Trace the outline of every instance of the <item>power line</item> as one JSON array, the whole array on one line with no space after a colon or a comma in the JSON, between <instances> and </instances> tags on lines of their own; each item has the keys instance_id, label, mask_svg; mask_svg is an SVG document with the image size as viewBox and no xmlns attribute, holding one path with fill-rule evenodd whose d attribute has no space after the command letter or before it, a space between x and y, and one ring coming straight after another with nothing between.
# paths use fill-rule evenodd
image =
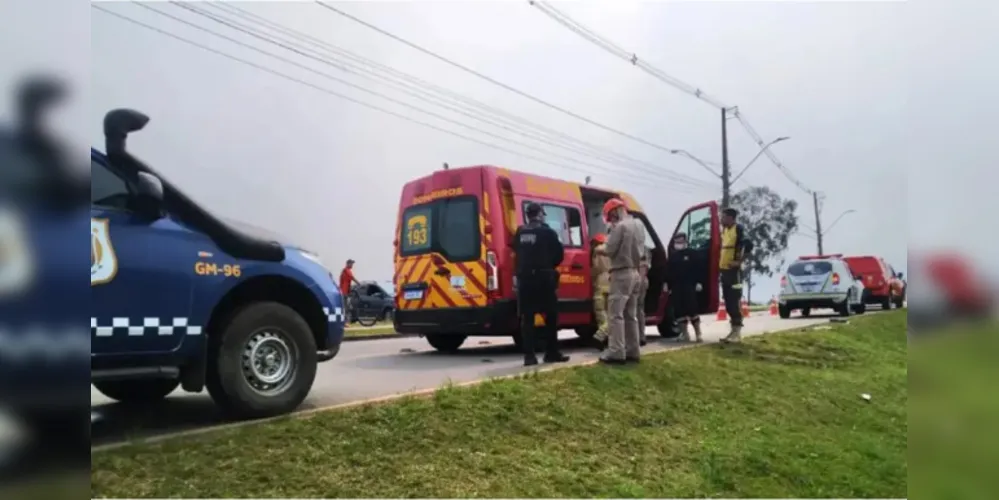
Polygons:
<instances>
[{"instance_id":1,"label":"power line","mask_svg":"<svg viewBox=\"0 0 999 500\"><path fill-rule=\"evenodd\" d=\"M690 184L705 185L704 181L672 170L594 145L517 116L365 58L301 32L278 24L232 5L211 3L215 8L228 14L238 16L287 36L326 50L318 51L305 47L297 42L285 40L283 44L269 36L265 36L256 28L245 25L231 19L225 19L189 4L171 3L231 28L285 48L341 70L378 83L387 84L413 97L518 135L585 156L614 164L627 163L654 176L660 176ZM337 57L337 54L378 69L374 70ZM524 127L532 128L540 131L535 133L525 132ZM378 70L388 73L390 77L378 74ZM295 45L295 50L284 44Z\"/></svg>"},{"instance_id":2,"label":"power line","mask_svg":"<svg viewBox=\"0 0 999 500\"><path fill-rule=\"evenodd\" d=\"M472 126L454 120L436 113L388 96L329 74L287 59L279 55L274 54L222 34L152 7L147 4L136 3L136 5L194 28L279 60L293 65L363 92L380 97L394 103L417 111L435 118L462 126L482 134L512 143L529 149L602 170L606 167L561 155ZM197 13L203 15L251 36L320 62L339 68L336 64L310 54L250 29L241 28L213 16L209 13ZM706 185L703 181L667 172L663 175L674 177L673 182L682 183L692 186ZM175 6L193 11L191 6L171 1ZM502 127L511 131L518 132L517 130L507 127ZM658 183L660 179L646 179Z\"/></svg>"},{"instance_id":3,"label":"power line","mask_svg":"<svg viewBox=\"0 0 999 500\"><path fill-rule=\"evenodd\" d=\"M667 84L699 99L717 108L722 109L727 107L718 100L708 95L701 89L665 73L640 59L637 54L626 50L589 29L544 1L527 0L529 4L536 7L542 12L560 24L608 52L628 62Z\"/></svg>"},{"instance_id":4,"label":"power line","mask_svg":"<svg viewBox=\"0 0 999 500\"><path fill-rule=\"evenodd\" d=\"M608 52L628 62L663 82L716 108L731 110L742 126L756 143L761 147L766 143L749 123L737 107L728 107L719 100L709 96L701 89L668 74L643 61L635 54L624 49L594 32L560 11L544 0L528 0L529 4L533 6L566 28ZM797 179L772 151L766 149L765 154L784 176L799 188L809 194L814 193Z\"/></svg>"},{"instance_id":5,"label":"power line","mask_svg":"<svg viewBox=\"0 0 999 500\"><path fill-rule=\"evenodd\" d=\"M532 160L567 169L587 173L594 173L575 166L553 161L481 140L416 119L334 91L299 78L293 77L265 65L256 63L194 41L184 37L104 8L96 4L91 4L92 8L135 25L145 28L184 43L281 78L306 86L318 91L401 119L428 128L462 139ZM665 186L683 192L690 192L679 190L680 186L669 185Z\"/></svg>"},{"instance_id":6,"label":"power line","mask_svg":"<svg viewBox=\"0 0 999 500\"><path fill-rule=\"evenodd\" d=\"M680 154L678 149L664 146L603 124L541 99L475 70L414 43L318 0L315 0L317 4L344 17L414 49L449 65L532 101L604 130L654 148L673 154ZM707 162L702 161L697 162L704 168Z\"/></svg>"}]
</instances>

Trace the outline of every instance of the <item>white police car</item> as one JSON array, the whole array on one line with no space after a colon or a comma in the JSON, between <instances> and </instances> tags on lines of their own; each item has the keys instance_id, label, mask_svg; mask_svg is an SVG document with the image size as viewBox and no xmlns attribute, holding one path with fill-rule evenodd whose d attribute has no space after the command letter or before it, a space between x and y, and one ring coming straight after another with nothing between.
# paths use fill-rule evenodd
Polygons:
<instances>
[{"instance_id":1,"label":"white police car","mask_svg":"<svg viewBox=\"0 0 999 500\"><path fill-rule=\"evenodd\" d=\"M803 316L809 316L812 309L825 308L833 309L841 316L848 316L854 313L862 314L867 311L863 301L864 286L862 281L853 276L841 254L834 255L812 256L800 257L790 265L781 280L780 293L778 297L778 308L780 317L785 319L790 317L792 311L800 310Z\"/></svg>"}]
</instances>

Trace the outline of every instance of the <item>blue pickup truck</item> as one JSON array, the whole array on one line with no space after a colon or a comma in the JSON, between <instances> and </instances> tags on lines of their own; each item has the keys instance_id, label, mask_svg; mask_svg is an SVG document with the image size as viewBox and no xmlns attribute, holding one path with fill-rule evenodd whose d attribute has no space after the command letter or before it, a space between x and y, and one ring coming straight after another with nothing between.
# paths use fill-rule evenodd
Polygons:
<instances>
[{"instance_id":1,"label":"blue pickup truck","mask_svg":"<svg viewBox=\"0 0 999 500\"><path fill-rule=\"evenodd\" d=\"M206 388L217 405L233 418L257 418L292 412L307 397L316 376L318 363L335 357L344 336L345 304L332 275L316 255L301 248L254 235L209 213L149 166L126 150L126 136L145 127L149 118L134 110L120 109L104 116L105 153L91 149L91 383L103 394L120 402L140 403L162 399L178 388L195 393Z\"/></svg>"}]
</instances>

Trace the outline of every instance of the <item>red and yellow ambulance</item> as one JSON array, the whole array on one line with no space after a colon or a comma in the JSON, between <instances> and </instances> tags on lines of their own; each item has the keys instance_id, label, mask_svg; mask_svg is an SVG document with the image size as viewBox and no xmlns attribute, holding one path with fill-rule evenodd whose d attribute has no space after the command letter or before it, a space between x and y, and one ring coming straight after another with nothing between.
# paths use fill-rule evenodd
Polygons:
<instances>
[{"instance_id":1,"label":"red and yellow ambulance","mask_svg":"<svg viewBox=\"0 0 999 500\"><path fill-rule=\"evenodd\" d=\"M474 166L441 170L407 183L402 191L395 241L394 283L396 294L395 328L398 332L424 335L433 347L442 351L457 351L468 336L510 336L519 341L517 302L513 284L515 256L509 245L517 228L525 222L524 209L531 201L543 205L547 224L558 232L566 250L560 270L558 329L573 329L583 338L595 333L592 297L590 246L591 235L606 232L601 210L606 201L616 197L625 201L630 212L644 223L651 256L648 293L643 303L648 325L659 325L662 335L673 336L671 324L664 324L668 295L664 290L667 253L665 245L673 238L662 240L639 204L628 194L492 166ZM706 252L702 298L702 313L714 312L718 306L717 278L720 244L717 202L708 202L687 209L674 230L687 232L691 248Z\"/></svg>"}]
</instances>

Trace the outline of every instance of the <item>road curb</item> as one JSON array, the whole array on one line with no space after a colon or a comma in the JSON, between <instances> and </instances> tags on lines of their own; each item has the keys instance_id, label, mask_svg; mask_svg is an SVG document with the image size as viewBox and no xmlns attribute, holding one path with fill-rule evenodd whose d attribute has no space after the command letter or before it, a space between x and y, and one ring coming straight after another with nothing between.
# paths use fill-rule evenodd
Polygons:
<instances>
[{"instance_id":1,"label":"road curb","mask_svg":"<svg viewBox=\"0 0 999 500\"><path fill-rule=\"evenodd\" d=\"M343 342L352 342L376 340L395 338L409 338L418 336L418 334L385 333L387 334L377 334L373 335L352 337L346 336L343 338Z\"/></svg>"},{"instance_id":2,"label":"road curb","mask_svg":"<svg viewBox=\"0 0 999 500\"><path fill-rule=\"evenodd\" d=\"M304 410L290 414L255 420L234 422L213 426L191 429L134 440L107 444L91 448L92 454L128 446L159 443L163 441L234 429L246 426L256 425L298 418L309 418L320 413L344 410L390 403L405 399L430 397L443 388L460 388L473 387L487 382L512 379L527 375L597 365L600 359L594 358L575 363L554 365L542 365L511 374L458 383L445 383L438 387L388 395L381 397ZM678 345L648 353L647 355L667 354L671 352L723 344L719 342L707 342L699 344L695 343ZM832 323L831 322L805 326L790 326L776 330L770 330L749 336L758 336L807 329L811 327ZM393 338L401 335L412 336L412 334L392 334Z\"/></svg>"}]
</instances>

